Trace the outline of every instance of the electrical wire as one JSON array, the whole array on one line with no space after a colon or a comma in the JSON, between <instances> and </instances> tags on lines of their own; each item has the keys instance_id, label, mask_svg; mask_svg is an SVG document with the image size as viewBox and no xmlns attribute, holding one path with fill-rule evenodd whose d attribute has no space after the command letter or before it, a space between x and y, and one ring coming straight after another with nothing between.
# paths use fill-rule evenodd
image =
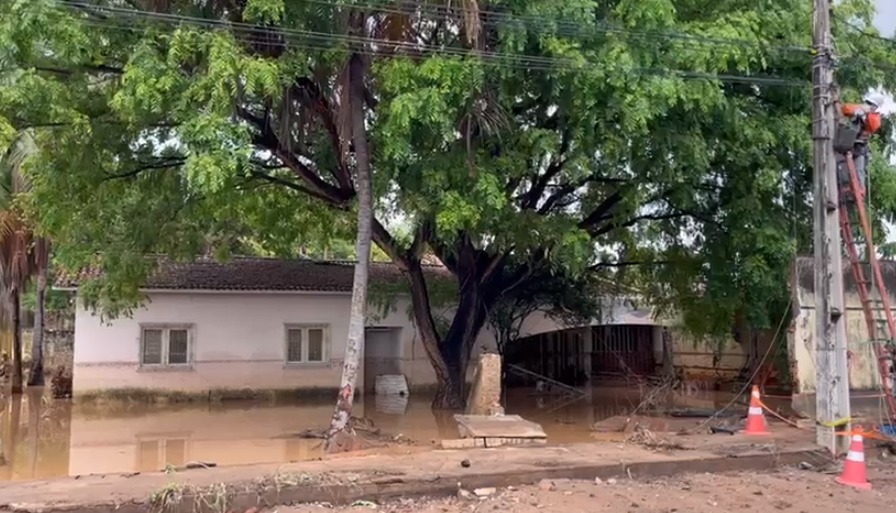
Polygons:
<instances>
[{"instance_id":1,"label":"electrical wire","mask_svg":"<svg viewBox=\"0 0 896 513\"><path fill-rule=\"evenodd\" d=\"M485 9L477 9L485 25L494 25L499 22L507 24L525 24L536 32L548 32L554 26L568 30L556 32L568 35L618 34L659 39L677 39L697 43L721 46L737 46L753 48L760 46L759 42L742 39L713 37L676 31L638 30L615 25L608 22L598 22L593 25L585 23L565 20L547 20L542 16L524 15ZM386 0L372 0L360 6L369 7L379 12L397 14L426 14L439 15L452 14L460 16L469 11L464 6L436 5L417 2L406 7ZM159 15L174 18L216 22L223 25L236 26L257 30L269 27L242 22L217 21L204 18L109 6L75 0L59 0L61 4L86 9L91 9L123 14L142 13ZM791 52L809 55L811 48L792 45L767 45L765 49ZM347 7L357 7L358 4L347 5L338 1L330 0L306 0L306 2L334 8Z\"/></svg>"},{"instance_id":2,"label":"electrical wire","mask_svg":"<svg viewBox=\"0 0 896 513\"><path fill-rule=\"evenodd\" d=\"M732 38L716 38L674 31L644 31L615 26L606 22L590 25L585 23L560 20L552 21L536 16L515 14L479 9L485 25L503 21L507 24L528 23L529 28L535 27L544 33L553 27L573 27L571 34L582 35L599 33L618 34L649 39L680 40L695 44L760 47L767 51L772 50L810 55L811 49L790 45L763 45L759 42ZM270 27L247 23L235 22L101 5L75 0L60 0L60 5L72 8L84 13L91 10L116 14L120 17L154 17L165 22L213 28L227 28L235 34L248 32L257 36L262 32L270 34ZM320 49L322 44L334 43L369 44L386 47L410 49L419 53L435 53L468 57L472 54L466 49L438 47L437 52L421 44L311 31L278 28L275 34L287 38L303 37L318 40L318 44L306 43L307 48ZM497 62L510 59L517 67L541 71L561 69L582 69L589 64L578 60L495 52L477 52L476 56L488 61ZM643 68L639 72L653 75L670 74L697 79L719 80L725 82L805 87L808 82L758 75L721 75L709 73ZM382 12L402 14L425 13L466 13L463 6L420 4L405 8L388 0L372 0L366 4ZM896 73L896 66L886 66L882 63L874 63L862 55L846 56L850 60L863 59L867 65L888 73ZM896 44L894 40L866 32L845 20L846 25L866 36ZM336 8L349 6L333 0L305 0L308 2ZM378 50L374 50L368 54L376 55ZM255 43L270 43L266 40Z\"/></svg>"},{"instance_id":3,"label":"electrical wire","mask_svg":"<svg viewBox=\"0 0 896 513\"><path fill-rule=\"evenodd\" d=\"M332 43L345 43L356 46L354 50L369 55L378 55L380 47L390 48L394 51L403 50L418 53L427 53L468 58L472 56L499 66L540 71L563 69L580 70L588 68L590 63L581 60L498 52L478 51L474 53L464 49L456 48L433 47L421 44L296 29L279 29L277 35L304 48L319 50L332 49ZM203 27L211 29L222 28L229 30L235 39L242 42L261 44L271 44L270 38L260 31L269 31L269 28L243 23L233 23L194 17L93 5L63 0L62 5L77 7L87 7L116 14L118 18L136 18L170 25ZM763 75L739 75L657 68L633 68L626 70L634 74L651 75L666 75L686 79L700 79L756 85L774 85L792 87L807 87L810 82ZM134 26L110 23L110 20L80 20L87 25L98 28L139 30Z\"/></svg>"},{"instance_id":4,"label":"electrical wire","mask_svg":"<svg viewBox=\"0 0 896 513\"><path fill-rule=\"evenodd\" d=\"M785 309L771 342L759 362L750 376L745 382L742 388L731 399L728 403L705 420L695 427L690 429L689 432L697 432L719 417L723 413L729 409L741 398L752 385L754 380L770 355L772 350L776 346L775 342L778 338L789 314L789 310L793 303L792 295Z\"/></svg>"},{"instance_id":5,"label":"electrical wire","mask_svg":"<svg viewBox=\"0 0 896 513\"><path fill-rule=\"evenodd\" d=\"M537 32L550 32L555 26L558 34L574 36L601 34L622 34L630 36L660 39L678 39L696 43L724 46L756 47L758 42L742 39L713 37L676 31L644 30L637 30L616 25L605 21L594 24L564 20L546 20L544 16L525 15L479 8L477 12L483 19L483 25L495 26L502 22L506 25L523 24ZM404 9L399 3L386 0L371 0L361 5L370 7L379 12L397 14L407 14L424 13L436 15L443 14L452 14L461 16L469 10L462 6L428 4L424 2L416 2ZM811 48L792 45L769 45L765 49L783 51L810 55ZM306 0L307 2L325 6L342 6L346 5L330 0Z\"/></svg>"}]
</instances>

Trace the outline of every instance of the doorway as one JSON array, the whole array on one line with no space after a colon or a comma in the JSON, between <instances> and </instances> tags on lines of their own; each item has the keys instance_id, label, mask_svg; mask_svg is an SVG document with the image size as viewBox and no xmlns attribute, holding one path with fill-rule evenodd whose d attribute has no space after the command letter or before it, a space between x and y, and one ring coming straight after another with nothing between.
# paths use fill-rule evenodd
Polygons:
<instances>
[{"instance_id":1,"label":"doorway","mask_svg":"<svg viewBox=\"0 0 896 513\"><path fill-rule=\"evenodd\" d=\"M374 394L376 377L380 375L399 375L404 374L403 365L403 347L401 335L403 329L388 327L368 327L365 331L364 366L364 394Z\"/></svg>"}]
</instances>

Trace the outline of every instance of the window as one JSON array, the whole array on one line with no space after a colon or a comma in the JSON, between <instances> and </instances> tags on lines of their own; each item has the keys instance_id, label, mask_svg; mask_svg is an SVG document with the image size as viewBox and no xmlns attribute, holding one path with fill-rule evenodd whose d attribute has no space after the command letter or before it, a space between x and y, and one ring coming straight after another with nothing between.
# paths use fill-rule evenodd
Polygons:
<instances>
[{"instance_id":1,"label":"window","mask_svg":"<svg viewBox=\"0 0 896 513\"><path fill-rule=\"evenodd\" d=\"M173 438L143 438L138 435L137 446L137 471L155 471L164 470L168 464L175 467L183 466L188 460L187 439L183 435Z\"/></svg>"},{"instance_id":2,"label":"window","mask_svg":"<svg viewBox=\"0 0 896 513\"><path fill-rule=\"evenodd\" d=\"M323 326L311 326L289 325L286 328L286 363L322 363L328 361L328 329Z\"/></svg>"},{"instance_id":3,"label":"window","mask_svg":"<svg viewBox=\"0 0 896 513\"><path fill-rule=\"evenodd\" d=\"M190 346L191 338L190 330L187 326L159 327L142 327L141 346L141 364L147 366L183 366L190 364Z\"/></svg>"}]
</instances>

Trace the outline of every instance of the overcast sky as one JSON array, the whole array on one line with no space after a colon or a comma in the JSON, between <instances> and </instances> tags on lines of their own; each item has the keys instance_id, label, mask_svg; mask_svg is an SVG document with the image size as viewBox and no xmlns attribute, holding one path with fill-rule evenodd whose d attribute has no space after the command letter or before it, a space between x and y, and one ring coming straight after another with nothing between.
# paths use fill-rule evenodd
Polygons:
<instances>
[{"instance_id":1,"label":"overcast sky","mask_svg":"<svg viewBox=\"0 0 896 513\"><path fill-rule=\"evenodd\" d=\"M892 36L896 30L896 0L875 0L876 2L877 14L876 22L877 28L886 36Z\"/></svg>"},{"instance_id":2,"label":"overcast sky","mask_svg":"<svg viewBox=\"0 0 896 513\"><path fill-rule=\"evenodd\" d=\"M884 36L893 36L896 31L896 0L875 0L877 12L875 23L877 27ZM891 101L881 109L886 113L890 113L896 111L896 105Z\"/></svg>"}]
</instances>

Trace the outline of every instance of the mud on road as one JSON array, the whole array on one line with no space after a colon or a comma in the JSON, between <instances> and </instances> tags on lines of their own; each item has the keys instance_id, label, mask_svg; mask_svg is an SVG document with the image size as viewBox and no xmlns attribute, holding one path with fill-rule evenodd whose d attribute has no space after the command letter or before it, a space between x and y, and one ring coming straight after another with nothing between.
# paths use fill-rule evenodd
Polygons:
<instances>
[{"instance_id":1,"label":"mud on road","mask_svg":"<svg viewBox=\"0 0 896 513\"><path fill-rule=\"evenodd\" d=\"M896 463L880 462L869 469L869 477L875 487L870 491L860 491L834 483L836 474L792 468L766 473L694 474L675 478L641 482L628 480L584 481L543 481L537 485L496 490L492 489L478 490L482 497L476 497L476 491L462 491L456 497L437 499L403 499L382 504L360 503L353 506L336 508L321 504L280 507L277 513L361 513L365 512L410 513L456 513L485 512L542 513L546 512L591 513L603 511L615 513L723 513L735 511L752 511L762 513L811 513L833 511L840 513L873 513L893 510L896 505Z\"/></svg>"}]
</instances>

